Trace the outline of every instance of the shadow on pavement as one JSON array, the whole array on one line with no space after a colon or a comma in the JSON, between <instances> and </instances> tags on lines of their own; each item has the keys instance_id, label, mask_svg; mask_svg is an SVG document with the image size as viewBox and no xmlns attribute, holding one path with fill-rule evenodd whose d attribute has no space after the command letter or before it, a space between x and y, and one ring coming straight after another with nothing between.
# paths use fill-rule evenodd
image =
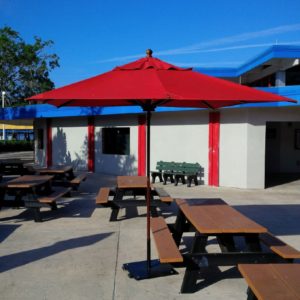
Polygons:
<instances>
[{"instance_id":1,"label":"shadow on pavement","mask_svg":"<svg viewBox=\"0 0 300 300\"><path fill-rule=\"evenodd\" d=\"M2 242L11 234L18 228L22 225L5 224L0 224L0 243Z\"/></svg>"},{"instance_id":2,"label":"shadow on pavement","mask_svg":"<svg viewBox=\"0 0 300 300\"><path fill-rule=\"evenodd\" d=\"M299 220L300 210L300 205L292 204L282 204L278 205L274 204L275 205L238 205L232 206L236 209L256 222L265 227L271 232L276 235L300 235L300 224Z\"/></svg>"},{"instance_id":3,"label":"shadow on pavement","mask_svg":"<svg viewBox=\"0 0 300 300\"><path fill-rule=\"evenodd\" d=\"M66 240L58 242L52 245L40 248L34 249L12 254L7 255L0 257L0 273L34 262L67 250L81 247L85 247L96 243L108 237L114 233L112 231L107 233L98 234L76 238Z\"/></svg>"}]
</instances>

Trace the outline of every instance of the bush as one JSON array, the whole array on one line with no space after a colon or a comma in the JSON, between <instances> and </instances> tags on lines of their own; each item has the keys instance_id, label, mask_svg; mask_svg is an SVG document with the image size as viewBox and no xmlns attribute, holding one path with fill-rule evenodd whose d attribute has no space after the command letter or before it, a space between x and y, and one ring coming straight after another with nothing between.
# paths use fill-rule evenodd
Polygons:
<instances>
[{"instance_id":1,"label":"bush","mask_svg":"<svg viewBox=\"0 0 300 300\"><path fill-rule=\"evenodd\" d=\"M0 140L0 153L5 152L9 152L28 151L32 151L34 150L34 146L33 141L29 141L21 140L20 141L16 140L4 140L6 141Z\"/></svg>"}]
</instances>

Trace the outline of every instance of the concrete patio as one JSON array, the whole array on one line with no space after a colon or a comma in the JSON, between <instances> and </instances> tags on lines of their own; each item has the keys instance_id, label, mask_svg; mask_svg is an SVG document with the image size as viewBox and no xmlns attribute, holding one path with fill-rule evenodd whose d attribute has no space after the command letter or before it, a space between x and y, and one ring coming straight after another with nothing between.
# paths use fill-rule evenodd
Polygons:
<instances>
[{"instance_id":1,"label":"concrete patio","mask_svg":"<svg viewBox=\"0 0 300 300\"><path fill-rule=\"evenodd\" d=\"M71 198L65 198L57 211L41 210L44 222L35 224L30 213L24 209L4 209L0 211L0 292L2 300L69 299L207 299L246 299L247 286L236 268L222 268L223 273L212 274L215 283L199 282L200 290L193 294L180 294L179 291L184 273L184 269L177 269L179 274L170 276L140 281L130 279L121 266L125 263L146 260L146 227L145 208L120 211L120 221L109 223L110 208L95 207L95 197L99 186L114 186L115 177L97 174L89 174L88 180L80 186L79 192L74 192ZM188 188L184 185L174 186L170 184L163 187L174 197L195 198L221 198L234 207L267 228L273 233L294 247L300 250L300 195L299 182L274 187L266 190L243 190L227 188L216 188L201 186ZM172 205L165 215L170 223L175 219L176 206ZM156 258L155 247L152 242L152 258Z\"/></svg>"}]
</instances>

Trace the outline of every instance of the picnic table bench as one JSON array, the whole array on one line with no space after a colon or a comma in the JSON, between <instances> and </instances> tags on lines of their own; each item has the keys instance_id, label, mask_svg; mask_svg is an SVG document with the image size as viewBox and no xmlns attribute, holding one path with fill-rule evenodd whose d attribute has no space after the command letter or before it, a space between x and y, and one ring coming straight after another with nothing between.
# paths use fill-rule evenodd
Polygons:
<instances>
[{"instance_id":1,"label":"picnic table bench","mask_svg":"<svg viewBox=\"0 0 300 300\"><path fill-rule=\"evenodd\" d=\"M185 185L187 181L187 185L189 188L194 180L194 185L198 185L198 179L199 173L201 168L199 163L174 162L157 161L156 171L151 171L152 183L154 183L157 176L160 181L165 184L169 181L177 186L180 180Z\"/></svg>"},{"instance_id":2,"label":"picnic table bench","mask_svg":"<svg viewBox=\"0 0 300 300\"><path fill-rule=\"evenodd\" d=\"M170 264L175 263L179 263L183 262L183 257L180 252L174 240L171 232L168 226L163 217L152 217L150 222L151 226L152 233L155 241L156 248L158 253L159 259L161 263L168 263Z\"/></svg>"},{"instance_id":3,"label":"picnic table bench","mask_svg":"<svg viewBox=\"0 0 300 300\"><path fill-rule=\"evenodd\" d=\"M241 264L266 263L290 263L296 258L300 258L300 252L272 235L267 229L242 214L230 206L220 199L195 199L191 200L177 199L176 202L179 208L176 220L174 224L167 224L162 217L151 217L151 228L157 251L157 255L161 264L169 264L174 267L185 267L185 273L181 288L181 293L187 293L194 292L199 271L203 268L207 268L217 266L228 266ZM195 232L192 245L182 253L179 248L184 233L190 231ZM215 236L221 252L207 252L206 248L209 236ZM245 248L239 249L236 244L234 238L235 236L243 237L245 241ZM267 246L263 248L261 243Z\"/></svg>"},{"instance_id":4,"label":"picnic table bench","mask_svg":"<svg viewBox=\"0 0 300 300\"><path fill-rule=\"evenodd\" d=\"M300 264L239 264L238 268L240 272L245 279L249 287L248 290L248 300L253 300L257 299L262 300L277 300L300 299L300 286L299 282L300 274Z\"/></svg>"}]
</instances>

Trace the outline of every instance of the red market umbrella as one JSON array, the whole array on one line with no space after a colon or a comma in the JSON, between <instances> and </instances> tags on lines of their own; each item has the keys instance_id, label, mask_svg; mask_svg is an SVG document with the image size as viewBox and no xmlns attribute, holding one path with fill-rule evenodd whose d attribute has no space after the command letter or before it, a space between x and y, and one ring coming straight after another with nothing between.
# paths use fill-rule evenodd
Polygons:
<instances>
[{"instance_id":1,"label":"red market umbrella","mask_svg":"<svg viewBox=\"0 0 300 300\"><path fill-rule=\"evenodd\" d=\"M36 95L27 99L51 104L58 106L120 106L139 105L147 114L147 173L148 181L147 204L147 272L148 276L151 267L150 262L150 176L150 128L151 112L155 110L157 106L184 107L204 108L215 109L222 107L247 103L263 102L294 101L284 97L270 93L265 92L217 78L209 76L193 71L189 68L181 68L152 57L152 51L149 49L146 57L125 65L117 67L110 71L88 79L84 80L50 91Z\"/></svg>"}]
</instances>

